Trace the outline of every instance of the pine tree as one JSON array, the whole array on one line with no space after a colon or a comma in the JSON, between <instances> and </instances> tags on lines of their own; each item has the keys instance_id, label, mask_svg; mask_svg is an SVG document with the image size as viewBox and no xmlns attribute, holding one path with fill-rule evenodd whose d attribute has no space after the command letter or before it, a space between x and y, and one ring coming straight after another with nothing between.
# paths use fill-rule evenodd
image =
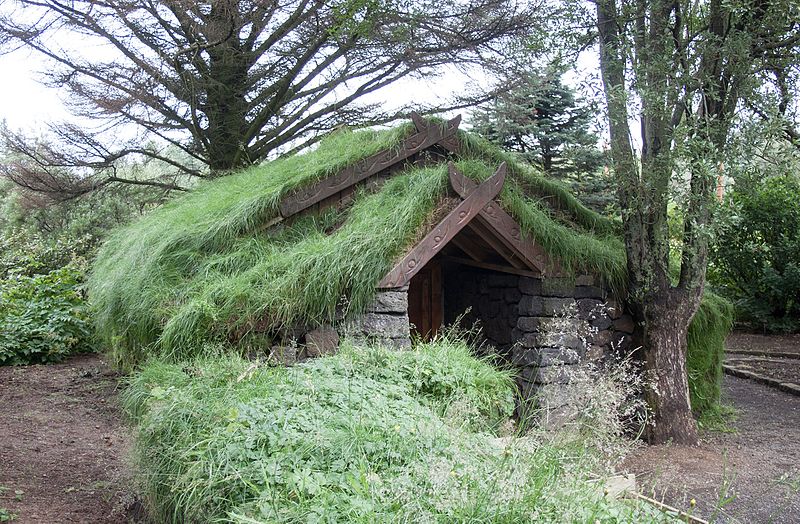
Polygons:
<instances>
[{"instance_id":1,"label":"pine tree","mask_svg":"<svg viewBox=\"0 0 800 524\"><path fill-rule=\"evenodd\" d=\"M574 89L563 84L560 74L541 74L521 77L513 88L499 97L489 106L476 110L472 115L473 130L500 146L518 153L528 162L540 166L545 173L566 183L588 205L601 212L608 211L615 201L610 181L604 175L604 155L598 147L598 138L591 130L592 121L596 112L592 105L577 102Z\"/></svg>"}]
</instances>

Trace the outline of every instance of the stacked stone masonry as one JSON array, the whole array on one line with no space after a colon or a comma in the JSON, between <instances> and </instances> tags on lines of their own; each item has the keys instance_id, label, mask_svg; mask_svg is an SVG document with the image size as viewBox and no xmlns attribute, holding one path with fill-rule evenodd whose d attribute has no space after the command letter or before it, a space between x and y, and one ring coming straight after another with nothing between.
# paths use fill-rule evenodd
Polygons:
<instances>
[{"instance_id":1,"label":"stacked stone masonry","mask_svg":"<svg viewBox=\"0 0 800 524\"><path fill-rule=\"evenodd\" d=\"M269 358L277 364L291 365L298 361L314 358L335 353L338 349L341 339L345 337L357 343L372 342L399 349L405 349L411 347L407 288L387 291L379 291L373 303L361 314L350 320L345 320L344 312L340 311L334 324L311 327L300 327L279 338L282 343L271 348Z\"/></svg>"},{"instance_id":2,"label":"stacked stone masonry","mask_svg":"<svg viewBox=\"0 0 800 524\"><path fill-rule=\"evenodd\" d=\"M619 304L590 277L539 279L457 265L443 267L444 324L449 325L458 324L465 329L478 328L486 343L482 348L517 368L517 381L524 399L536 394L557 400L559 387L568 382L573 367L588 361L600 361L629 349L634 326L631 317L623 312ZM335 327L325 326L312 329L300 337L296 358L302 359L324 355L335 351L342 336L356 341L375 342L400 349L411 347L407 288L378 292L375 301L363 314L350 321L340 320Z\"/></svg>"},{"instance_id":3,"label":"stacked stone masonry","mask_svg":"<svg viewBox=\"0 0 800 524\"><path fill-rule=\"evenodd\" d=\"M340 324L338 328L340 335L345 336L355 341L374 342L400 349L409 348L411 344L409 319L408 314L408 287L400 289L378 292L375 299L362 315L353 320Z\"/></svg>"},{"instance_id":4,"label":"stacked stone masonry","mask_svg":"<svg viewBox=\"0 0 800 524\"><path fill-rule=\"evenodd\" d=\"M458 266L453 266L445 274L445 321L453 324L461 315L461 324L467 326L478 323L488 344L495 348L498 356L518 369L517 381L525 399L544 389L568 382L572 366L587 361L600 361L617 352L622 352L629 348L634 327L631 317L623 313L619 304L609 296L607 291L596 285L593 278L584 276L572 279L538 279Z\"/></svg>"}]
</instances>

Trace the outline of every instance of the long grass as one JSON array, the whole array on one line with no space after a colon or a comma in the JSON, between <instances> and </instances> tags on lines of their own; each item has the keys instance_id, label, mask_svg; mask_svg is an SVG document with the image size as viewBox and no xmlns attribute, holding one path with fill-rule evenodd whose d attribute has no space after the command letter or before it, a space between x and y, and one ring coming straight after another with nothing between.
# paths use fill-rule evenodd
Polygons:
<instances>
[{"instance_id":1,"label":"long grass","mask_svg":"<svg viewBox=\"0 0 800 524\"><path fill-rule=\"evenodd\" d=\"M159 522L234 522L245 523L316 522L605 522L664 522L663 518L645 507L609 498L589 478L601 462L584 443L498 433L514 407L509 375L471 357L469 348L460 342L442 340L407 352L346 346L338 355L318 359L290 368L270 368L230 356L178 364L151 362L132 381L122 397L136 426L136 452L139 476L153 518Z\"/></svg>"},{"instance_id":2,"label":"long grass","mask_svg":"<svg viewBox=\"0 0 800 524\"><path fill-rule=\"evenodd\" d=\"M375 193L359 192L351 208L303 218L289 225L264 232L264 225L277 215L278 202L290 191L335 172L378 150L395 147L412 129L404 126L387 131L340 131L325 139L315 151L269 163L208 183L112 235L100 252L89 279L89 292L98 330L122 367L131 367L150 354L177 360L196 354L204 342L224 340L254 331L276 333L296 325L312 325L333 320L338 305L346 304L355 313L373 298L375 286L408 244L422 235L432 213L446 195L446 167L410 169L393 178ZM462 134L466 152L458 167L478 181L490 176L501 160L509 162L512 174L502 194L501 203L522 225L523 233L552 253L569 270L590 272L604 277L616 290L622 287L625 257L619 239L610 235L613 224L580 205L571 195L545 182L543 177L499 150ZM559 222L564 209L570 210L584 226ZM544 195L551 188L559 209L551 209ZM534 180L538 191L529 191Z\"/></svg>"},{"instance_id":3,"label":"long grass","mask_svg":"<svg viewBox=\"0 0 800 524\"><path fill-rule=\"evenodd\" d=\"M281 335L283 329L332 321L339 308L356 314L374 297L375 286L400 254L422 236L447 192L446 166L407 170L389 180L377 193L359 192L351 208L329 211L265 231L263 225L276 216L280 199L293 189L323 177L381 149L394 147L412 130L409 125L386 131L342 131L332 134L312 152L283 159L200 185L196 190L115 233L101 249L88 282L96 326L120 367L129 369L152 356L178 361L201 354L209 343L242 339L252 332ZM625 256L621 239L614 234L619 224L590 211L556 183L550 181L513 156L463 131L459 136L465 149L458 167L466 175L478 181L488 179L502 160L507 162L511 173L499 198L502 205L521 224L523 234L539 244L569 271L595 273L619 296L624 296ZM705 300L689 337L689 361L695 405L700 411L718 399L721 340L729 326L717 299Z\"/></svg>"},{"instance_id":4,"label":"long grass","mask_svg":"<svg viewBox=\"0 0 800 524\"><path fill-rule=\"evenodd\" d=\"M718 410L721 392L725 340L732 327L734 315L733 305L725 299L706 290L701 304L690 325L687 340L687 369L689 377L690 400L693 410L700 415Z\"/></svg>"}]
</instances>

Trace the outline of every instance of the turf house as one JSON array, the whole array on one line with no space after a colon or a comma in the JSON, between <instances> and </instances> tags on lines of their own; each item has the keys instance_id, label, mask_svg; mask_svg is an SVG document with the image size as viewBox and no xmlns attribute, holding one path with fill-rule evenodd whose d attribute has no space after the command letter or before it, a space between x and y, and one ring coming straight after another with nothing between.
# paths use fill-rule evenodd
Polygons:
<instances>
[{"instance_id":1,"label":"turf house","mask_svg":"<svg viewBox=\"0 0 800 524\"><path fill-rule=\"evenodd\" d=\"M498 361L517 368L517 381L524 396L566 380L565 368L586 360L598 361L633 347L635 324L624 311L625 256L617 222L592 212L561 186L509 154L458 128L461 117L445 122L413 116L412 122L387 130L340 130L324 138L314 150L280 159L209 182L113 235L100 251L89 289L100 331L123 367L136 365L152 354L176 360L218 350L238 350L286 364L335 351L342 337L405 348L456 323L463 328L473 328ZM716 384L725 322L724 306L708 295L690 330L689 368L691 373L711 375L703 383ZM694 404L712 394L692 386Z\"/></svg>"}]
</instances>

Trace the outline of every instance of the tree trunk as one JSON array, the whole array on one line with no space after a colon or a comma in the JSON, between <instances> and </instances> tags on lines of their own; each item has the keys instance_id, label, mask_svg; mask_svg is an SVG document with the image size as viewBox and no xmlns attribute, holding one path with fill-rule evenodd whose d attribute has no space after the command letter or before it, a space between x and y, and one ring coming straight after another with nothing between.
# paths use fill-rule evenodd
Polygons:
<instances>
[{"instance_id":1,"label":"tree trunk","mask_svg":"<svg viewBox=\"0 0 800 524\"><path fill-rule=\"evenodd\" d=\"M696 424L691 411L686 363L687 339L690 318L676 302L671 300L664 304L650 305L645 315L644 352L646 369L650 383L646 391L647 400L652 412L652 424L648 425L646 433L647 440L652 444L673 443L693 445L697 443L697 435Z\"/></svg>"},{"instance_id":2,"label":"tree trunk","mask_svg":"<svg viewBox=\"0 0 800 524\"><path fill-rule=\"evenodd\" d=\"M206 90L205 103L201 106L207 119L206 140L207 161L213 175L222 174L248 165L250 161L246 154L247 144L243 141L248 126L247 119L248 104L246 91L250 88L248 70L252 66L251 58L243 48L240 39L234 36L240 23L235 16L237 10L234 2L219 2L214 4L207 23L208 40L218 43L207 49L209 60L205 81Z\"/></svg>"}]
</instances>

